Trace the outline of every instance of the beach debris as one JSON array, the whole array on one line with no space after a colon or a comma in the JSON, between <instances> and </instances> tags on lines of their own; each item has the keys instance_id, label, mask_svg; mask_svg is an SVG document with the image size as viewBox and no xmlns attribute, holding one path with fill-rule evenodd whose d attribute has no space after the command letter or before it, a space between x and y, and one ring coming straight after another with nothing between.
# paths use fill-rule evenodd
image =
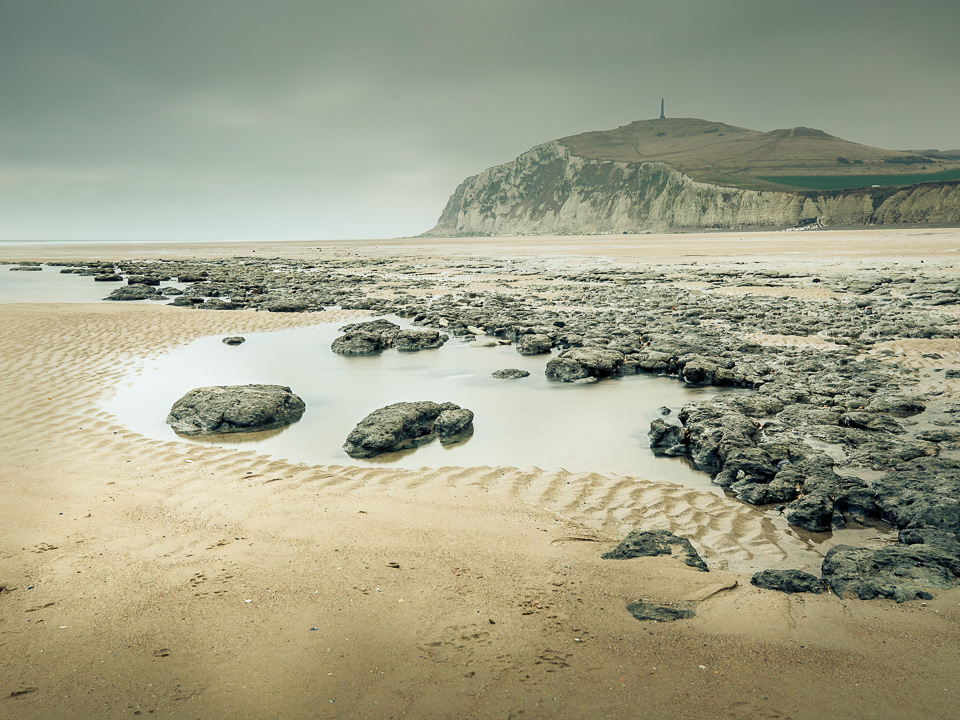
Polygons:
<instances>
[{"instance_id":1,"label":"beach debris","mask_svg":"<svg viewBox=\"0 0 960 720\"><path fill-rule=\"evenodd\" d=\"M669 622L684 619L688 619L695 616L694 612L691 608L677 607L669 605L663 605L639 600L628 605L626 608L635 619L642 621Z\"/></svg>"},{"instance_id":2,"label":"beach debris","mask_svg":"<svg viewBox=\"0 0 960 720\"><path fill-rule=\"evenodd\" d=\"M806 592L819 594L824 591L824 584L822 580L811 574L795 569L769 569L755 573L751 578L751 584L760 588L779 591L787 593L795 593Z\"/></svg>"},{"instance_id":3,"label":"beach debris","mask_svg":"<svg viewBox=\"0 0 960 720\"><path fill-rule=\"evenodd\" d=\"M601 555L601 559L615 559L620 560L646 556L673 555L673 546L678 546L684 554L684 563L701 571L708 572L708 567L689 540L677 536L667 530L653 530L651 531L634 531L630 533L612 550Z\"/></svg>"},{"instance_id":4,"label":"beach debris","mask_svg":"<svg viewBox=\"0 0 960 720\"><path fill-rule=\"evenodd\" d=\"M348 436L343 448L352 458L367 458L383 453L421 445L439 436L442 442L451 443L465 439L473 430L473 412L452 403L440 404L428 401L396 403L376 410L363 419Z\"/></svg>"},{"instance_id":5,"label":"beach debris","mask_svg":"<svg viewBox=\"0 0 960 720\"><path fill-rule=\"evenodd\" d=\"M245 338L241 336L230 336L222 339L222 342L227 345L234 346L239 345L245 342Z\"/></svg>"},{"instance_id":6,"label":"beach debris","mask_svg":"<svg viewBox=\"0 0 960 720\"><path fill-rule=\"evenodd\" d=\"M190 391L174 403L166 421L178 434L191 435L253 432L274 429L286 426L300 419L305 410L305 402L286 386L274 385L253 384L234 386L210 386L197 388Z\"/></svg>"}]
</instances>

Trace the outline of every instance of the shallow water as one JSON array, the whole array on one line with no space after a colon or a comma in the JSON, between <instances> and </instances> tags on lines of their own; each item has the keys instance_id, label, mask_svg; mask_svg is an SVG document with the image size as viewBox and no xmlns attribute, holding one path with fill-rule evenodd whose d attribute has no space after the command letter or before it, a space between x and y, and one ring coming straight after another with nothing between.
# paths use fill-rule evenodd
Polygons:
<instances>
[{"instance_id":1,"label":"shallow water","mask_svg":"<svg viewBox=\"0 0 960 720\"><path fill-rule=\"evenodd\" d=\"M450 466L531 466L644 477L719 492L705 473L697 472L684 459L656 458L649 449L646 433L662 405L673 409L674 415L684 403L718 394L717 388L692 388L665 377L637 376L610 379L585 386L547 381L543 371L549 355L520 356L512 346L473 348L454 337L441 349L407 353L390 350L373 357L345 357L331 352L329 343L340 334L335 324L248 335L241 346L226 346L220 337L203 338L148 361L120 385L105 407L127 427L148 437L225 446L240 446L290 461L317 464L387 466L410 468ZM265 383L286 385L303 398L308 408L300 421L282 430L255 434L232 434L202 438L177 436L164 422L169 409L178 398L196 386ZM351 458L340 448L353 427L373 410L395 402L419 400L456 403L475 412L475 435L456 445L442 445L436 440L418 448L364 460ZM509 367L528 370L531 376L516 380L491 379L491 371Z\"/></svg>"},{"instance_id":2,"label":"shallow water","mask_svg":"<svg viewBox=\"0 0 960 720\"><path fill-rule=\"evenodd\" d=\"M42 265L42 271L13 271L9 268L18 266L0 265L0 303L89 303L102 301L115 289L126 284L125 282L95 282L92 276L84 276L73 274L62 274L59 266ZM161 285L182 288L186 285L171 281ZM145 303L158 301L145 300L141 301L124 301Z\"/></svg>"}]
</instances>

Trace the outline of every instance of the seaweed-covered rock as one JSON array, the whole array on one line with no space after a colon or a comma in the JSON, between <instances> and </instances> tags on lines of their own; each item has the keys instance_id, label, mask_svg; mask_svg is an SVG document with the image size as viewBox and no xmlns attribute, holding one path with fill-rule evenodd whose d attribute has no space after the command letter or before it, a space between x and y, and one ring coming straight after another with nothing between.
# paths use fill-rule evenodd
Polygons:
<instances>
[{"instance_id":1,"label":"seaweed-covered rock","mask_svg":"<svg viewBox=\"0 0 960 720\"><path fill-rule=\"evenodd\" d=\"M764 589L776 590L787 593L809 592L818 594L823 592L824 588L823 582L817 577L805 572L793 569L779 570L769 569L754 574L750 580L751 584Z\"/></svg>"},{"instance_id":2,"label":"seaweed-covered rock","mask_svg":"<svg viewBox=\"0 0 960 720\"><path fill-rule=\"evenodd\" d=\"M684 554L684 563L705 572L709 569L688 539L680 537L666 530L654 530L652 531L634 531L630 533L612 550L601 555L601 559L629 559L646 556L669 555L673 554L673 546L678 546Z\"/></svg>"},{"instance_id":3,"label":"seaweed-covered rock","mask_svg":"<svg viewBox=\"0 0 960 720\"><path fill-rule=\"evenodd\" d=\"M238 386L212 386L197 388L187 393L174 403L166 421L178 434L189 435L251 432L280 428L299 420L305 410L305 403L286 386L254 384Z\"/></svg>"},{"instance_id":4,"label":"seaweed-covered rock","mask_svg":"<svg viewBox=\"0 0 960 720\"><path fill-rule=\"evenodd\" d=\"M472 412L452 403L440 404L428 401L396 403L376 410L363 419L348 436L343 448L351 457L366 458L423 444L443 432L445 437L468 434L473 418ZM437 421L444 412L448 413L437 428ZM463 413L469 413L469 422L464 422L467 416Z\"/></svg>"}]
</instances>

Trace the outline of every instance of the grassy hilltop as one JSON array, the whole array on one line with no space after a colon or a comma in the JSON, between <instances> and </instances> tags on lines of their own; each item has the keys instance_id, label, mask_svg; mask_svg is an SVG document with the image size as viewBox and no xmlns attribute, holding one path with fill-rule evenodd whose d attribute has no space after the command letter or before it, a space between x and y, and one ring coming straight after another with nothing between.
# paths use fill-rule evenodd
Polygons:
<instances>
[{"instance_id":1,"label":"grassy hilltop","mask_svg":"<svg viewBox=\"0 0 960 720\"><path fill-rule=\"evenodd\" d=\"M935 151L906 152L872 147L844 140L819 130L802 127L762 132L695 118L669 118L637 121L612 130L588 132L562 138L558 142L568 147L573 155L596 159L632 162L661 162L669 164L697 181L754 190L796 191L801 190L833 190L874 186L894 186L960 180L960 158Z\"/></svg>"}]
</instances>

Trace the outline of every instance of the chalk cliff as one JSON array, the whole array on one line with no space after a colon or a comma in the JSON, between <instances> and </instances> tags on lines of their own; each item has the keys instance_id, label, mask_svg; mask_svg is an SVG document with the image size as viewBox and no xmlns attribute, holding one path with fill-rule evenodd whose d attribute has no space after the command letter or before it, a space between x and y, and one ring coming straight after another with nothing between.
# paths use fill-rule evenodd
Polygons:
<instances>
[{"instance_id":1,"label":"chalk cliff","mask_svg":"<svg viewBox=\"0 0 960 720\"><path fill-rule=\"evenodd\" d=\"M512 162L497 166L464 180L450 198L437 223L426 236L464 236L631 233L677 229L718 228L787 228L819 223L823 225L938 224L960 223L960 182L930 183L899 188L890 187L818 192L804 191L790 192L750 190L696 181L666 162L626 162L575 156L567 145L553 141L532 148Z\"/></svg>"}]
</instances>

